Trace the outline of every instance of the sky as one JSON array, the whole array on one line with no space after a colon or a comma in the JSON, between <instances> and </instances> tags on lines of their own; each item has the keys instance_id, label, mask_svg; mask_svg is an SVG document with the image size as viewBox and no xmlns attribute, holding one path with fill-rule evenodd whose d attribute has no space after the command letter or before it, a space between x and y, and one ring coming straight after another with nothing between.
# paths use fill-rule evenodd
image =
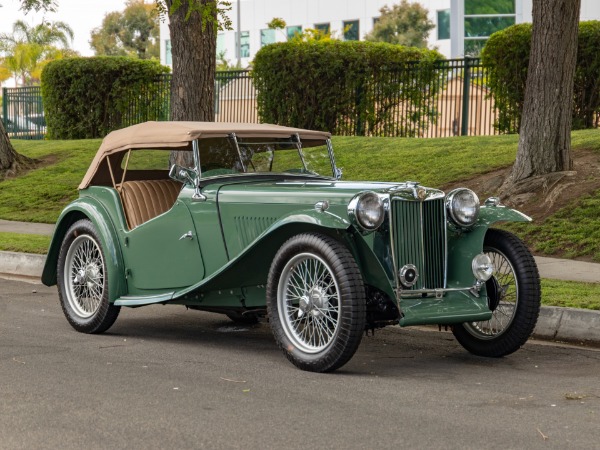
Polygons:
<instances>
[{"instance_id":1,"label":"sky","mask_svg":"<svg viewBox=\"0 0 600 450\"><path fill-rule=\"evenodd\" d=\"M106 13L114 11L122 11L125 7L126 0L57 0L58 8L57 13L43 15L32 12L26 15L19 9L21 4L19 0L0 0L0 33L11 33L14 21L23 20L30 25L39 24L44 18L49 21L62 21L68 24L74 31L74 38L71 48L77 51L83 56L90 56L94 54L89 44L91 30L100 26Z\"/></svg>"}]
</instances>

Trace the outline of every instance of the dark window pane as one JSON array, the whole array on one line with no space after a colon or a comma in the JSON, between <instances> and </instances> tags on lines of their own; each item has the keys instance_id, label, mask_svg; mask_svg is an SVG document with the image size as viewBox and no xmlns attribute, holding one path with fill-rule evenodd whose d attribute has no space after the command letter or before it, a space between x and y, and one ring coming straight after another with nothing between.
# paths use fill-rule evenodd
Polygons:
<instances>
[{"instance_id":1,"label":"dark window pane","mask_svg":"<svg viewBox=\"0 0 600 450\"><path fill-rule=\"evenodd\" d=\"M320 31L325 34L329 34L330 32L330 23L322 23L318 24L315 24L315 29Z\"/></svg>"},{"instance_id":2,"label":"dark window pane","mask_svg":"<svg viewBox=\"0 0 600 450\"><path fill-rule=\"evenodd\" d=\"M446 10L441 10L437 11L437 39L439 40L450 39L450 10L448 9Z\"/></svg>"},{"instance_id":3,"label":"dark window pane","mask_svg":"<svg viewBox=\"0 0 600 450\"><path fill-rule=\"evenodd\" d=\"M276 39L275 34L275 30L271 29L262 29L260 33L261 33L261 47L274 43L275 43Z\"/></svg>"},{"instance_id":4,"label":"dark window pane","mask_svg":"<svg viewBox=\"0 0 600 450\"><path fill-rule=\"evenodd\" d=\"M353 40L359 40L359 20L353 21L343 21L344 35L344 40L348 41Z\"/></svg>"},{"instance_id":5,"label":"dark window pane","mask_svg":"<svg viewBox=\"0 0 600 450\"><path fill-rule=\"evenodd\" d=\"M244 58L250 57L250 46L249 31L243 31L240 35L240 44L241 48L240 55L243 59Z\"/></svg>"},{"instance_id":6,"label":"dark window pane","mask_svg":"<svg viewBox=\"0 0 600 450\"><path fill-rule=\"evenodd\" d=\"M495 14L515 14L515 0L464 0L464 15Z\"/></svg>"},{"instance_id":7,"label":"dark window pane","mask_svg":"<svg viewBox=\"0 0 600 450\"><path fill-rule=\"evenodd\" d=\"M287 38L289 39L293 38L296 34L300 34L302 31L302 26L288 26L287 29Z\"/></svg>"},{"instance_id":8,"label":"dark window pane","mask_svg":"<svg viewBox=\"0 0 600 450\"><path fill-rule=\"evenodd\" d=\"M504 29L515 24L515 17L479 17L475 18L465 18L464 28L465 30L465 37L486 37L497 31Z\"/></svg>"}]
</instances>

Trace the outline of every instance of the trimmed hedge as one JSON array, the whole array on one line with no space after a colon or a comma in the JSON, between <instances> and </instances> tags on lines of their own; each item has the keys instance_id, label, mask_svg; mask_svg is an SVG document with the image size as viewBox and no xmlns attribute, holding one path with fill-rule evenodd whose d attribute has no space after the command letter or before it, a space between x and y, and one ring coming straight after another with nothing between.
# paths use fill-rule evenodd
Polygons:
<instances>
[{"instance_id":1,"label":"trimmed hedge","mask_svg":"<svg viewBox=\"0 0 600 450\"><path fill-rule=\"evenodd\" d=\"M443 86L441 70L435 68L435 61L443 58L437 51L404 47L397 45L360 41L319 40L306 42L292 41L265 46L256 54L251 73L257 92L258 113L262 121L272 123L303 128L324 130L339 134L384 134L388 136L410 136L426 128L427 124L435 122L437 115L436 102L430 101ZM400 108L402 117L397 116Z\"/></svg>"},{"instance_id":2,"label":"trimmed hedge","mask_svg":"<svg viewBox=\"0 0 600 450\"><path fill-rule=\"evenodd\" d=\"M169 69L154 61L134 59L123 57L103 57L73 58L58 60L48 63L42 73L42 93L47 124L47 138L52 139L82 139L103 137L109 132L127 125L147 120L155 120L153 111L160 110L153 95L157 78L162 74L168 73Z\"/></svg>"},{"instance_id":3,"label":"trimmed hedge","mask_svg":"<svg viewBox=\"0 0 600 450\"><path fill-rule=\"evenodd\" d=\"M532 24L517 24L491 35L481 54L483 64L488 67L488 85L494 98L499 114L496 126L500 132L518 132L525 94L525 89L529 60L532 31ZM574 86L573 129L592 128L596 115L600 110L600 30L600 21L588 21L579 23L577 59Z\"/></svg>"}]
</instances>

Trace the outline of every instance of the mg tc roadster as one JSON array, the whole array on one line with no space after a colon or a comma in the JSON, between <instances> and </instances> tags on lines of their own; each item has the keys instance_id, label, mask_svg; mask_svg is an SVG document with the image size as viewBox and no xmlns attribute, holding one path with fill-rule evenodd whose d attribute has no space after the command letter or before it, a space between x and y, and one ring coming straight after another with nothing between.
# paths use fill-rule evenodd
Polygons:
<instances>
[{"instance_id":1,"label":"mg tc roadster","mask_svg":"<svg viewBox=\"0 0 600 450\"><path fill-rule=\"evenodd\" d=\"M342 171L336 166L330 133L263 124L183 122L148 122L107 134L79 187L79 197L64 209L57 224L41 279L45 285L57 285L62 309L71 326L82 333L102 333L113 325L121 308L165 303L227 315L233 321L250 323L266 316L275 339L285 356L300 369L319 372L333 371L350 361L366 331L392 325L406 326L432 324L449 327L460 344L476 356L501 357L521 348L534 329L540 309L539 275L533 257L517 236L489 226L502 221L530 222L530 218L490 197L481 204L475 192L462 187L447 193L412 182L377 182L341 181ZM188 164L170 164L172 154Z\"/></svg>"}]
</instances>

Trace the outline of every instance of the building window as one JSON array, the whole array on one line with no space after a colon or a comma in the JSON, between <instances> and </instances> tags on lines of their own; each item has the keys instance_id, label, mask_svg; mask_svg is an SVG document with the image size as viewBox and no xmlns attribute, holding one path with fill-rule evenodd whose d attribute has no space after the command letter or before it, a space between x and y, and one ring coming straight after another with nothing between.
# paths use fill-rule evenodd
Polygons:
<instances>
[{"instance_id":1,"label":"building window","mask_svg":"<svg viewBox=\"0 0 600 450\"><path fill-rule=\"evenodd\" d=\"M261 29L260 34L260 42L261 48L265 46L276 42L275 30L273 29Z\"/></svg>"},{"instance_id":2,"label":"building window","mask_svg":"<svg viewBox=\"0 0 600 450\"><path fill-rule=\"evenodd\" d=\"M450 8L445 10L437 10L437 39L440 40L450 39Z\"/></svg>"},{"instance_id":3,"label":"building window","mask_svg":"<svg viewBox=\"0 0 600 450\"><path fill-rule=\"evenodd\" d=\"M330 33L330 23L318 23L320 24L315 24L314 27L317 30L326 35L329 35Z\"/></svg>"},{"instance_id":4,"label":"building window","mask_svg":"<svg viewBox=\"0 0 600 450\"><path fill-rule=\"evenodd\" d=\"M240 33L240 57L242 58L246 58L250 57L250 44L249 31L244 31Z\"/></svg>"},{"instance_id":5,"label":"building window","mask_svg":"<svg viewBox=\"0 0 600 450\"><path fill-rule=\"evenodd\" d=\"M479 0L464 0L464 55L475 56L479 55L489 36L495 32L502 30L516 23L516 11L515 0L495 0L492 2L483 2Z\"/></svg>"},{"instance_id":6,"label":"building window","mask_svg":"<svg viewBox=\"0 0 600 450\"><path fill-rule=\"evenodd\" d=\"M286 30L287 30L287 38L288 40L291 39L298 34L302 33L302 26L288 26Z\"/></svg>"},{"instance_id":7,"label":"building window","mask_svg":"<svg viewBox=\"0 0 600 450\"><path fill-rule=\"evenodd\" d=\"M373 20L373 26L374 26L379 22L380 18L381 17L374 17Z\"/></svg>"},{"instance_id":8,"label":"building window","mask_svg":"<svg viewBox=\"0 0 600 450\"><path fill-rule=\"evenodd\" d=\"M165 64L168 65L172 65L172 51L171 40L169 40L171 39L165 40Z\"/></svg>"},{"instance_id":9,"label":"building window","mask_svg":"<svg viewBox=\"0 0 600 450\"><path fill-rule=\"evenodd\" d=\"M216 48L216 53L217 55L221 55L221 54L225 55L226 51L225 44L225 36L222 32L217 35Z\"/></svg>"},{"instance_id":10,"label":"building window","mask_svg":"<svg viewBox=\"0 0 600 450\"><path fill-rule=\"evenodd\" d=\"M471 0L464 0L464 12L465 16L470 15L488 15L511 14L515 14L516 11L515 6L515 0L495 0L491 1Z\"/></svg>"},{"instance_id":11,"label":"building window","mask_svg":"<svg viewBox=\"0 0 600 450\"><path fill-rule=\"evenodd\" d=\"M344 36L344 40L348 41L355 40L359 40L359 23L358 19L353 21L344 21L343 24Z\"/></svg>"}]
</instances>

